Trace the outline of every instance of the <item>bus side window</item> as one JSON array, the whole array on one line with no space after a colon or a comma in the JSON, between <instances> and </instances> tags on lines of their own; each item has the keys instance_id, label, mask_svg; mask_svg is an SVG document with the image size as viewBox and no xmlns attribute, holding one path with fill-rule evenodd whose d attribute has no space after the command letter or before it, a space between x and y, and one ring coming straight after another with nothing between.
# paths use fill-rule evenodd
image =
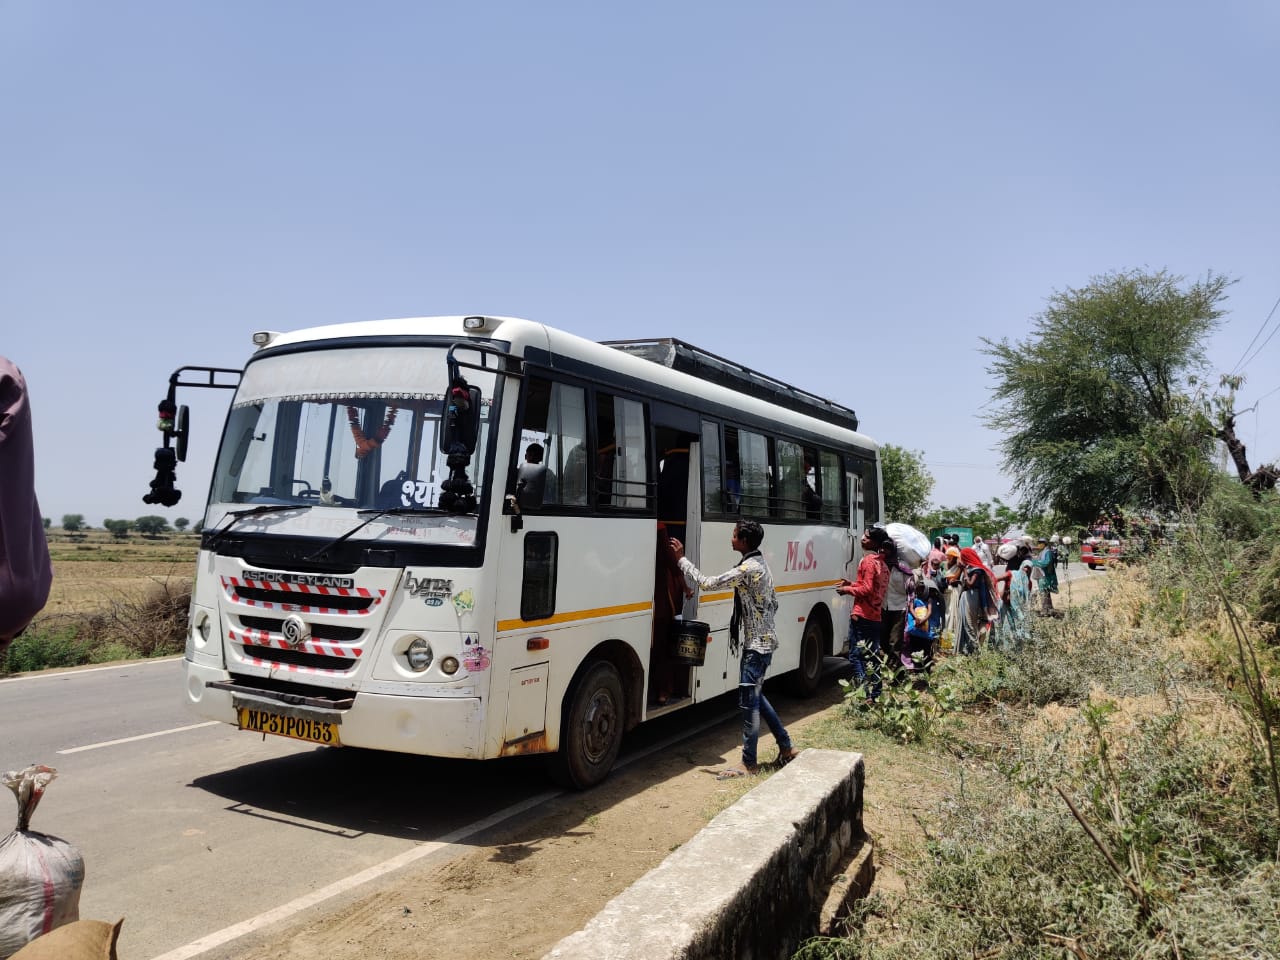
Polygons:
<instances>
[{"instance_id":1,"label":"bus side window","mask_svg":"<svg viewBox=\"0 0 1280 960\"><path fill-rule=\"evenodd\" d=\"M847 507L845 503L843 479L839 455L822 449L818 455L819 490L821 501L821 516L824 521L834 523L843 522L847 516Z\"/></svg>"},{"instance_id":2,"label":"bus side window","mask_svg":"<svg viewBox=\"0 0 1280 960\"><path fill-rule=\"evenodd\" d=\"M521 597L521 618L526 621L545 619L554 615L555 609L558 539L555 532L531 531L524 536L524 558Z\"/></svg>"},{"instance_id":3,"label":"bus side window","mask_svg":"<svg viewBox=\"0 0 1280 960\"><path fill-rule=\"evenodd\" d=\"M703 422L702 427L701 449L703 512L713 516L727 511L722 476L719 425L713 422Z\"/></svg>"},{"instance_id":4,"label":"bus side window","mask_svg":"<svg viewBox=\"0 0 1280 960\"><path fill-rule=\"evenodd\" d=\"M587 503L587 472L583 451L586 435L585 389L530 376L527 381L524 416L521 428L519 460L516 465L516 493L524 510L545 508L556 504L583 505Z\"/></svg>"},{"instance_id":5,"label":"bus side window","mask_svg":"<svg viewBox=\"0 0 1280 960\"><path fill-rule=\"evenodd\" d=\"M763 435L727 426L725 430L725 486L727 494L737 500L737 505L729 511L750 517L763 518L769 515L771 487L768 441ZM739 492L735 494L735 485Z\"/></svg>"},{"instance_id":6,"label":"bus side window","mask_svg":"<svg viewBox=\"0 0 1280 960\"><path fill-rule=\"evenodd\" d=\"M807 494L807 454L799 444L779 439L775 444L778 473L777 495L778 515L784 518L793 519L805 518L809 500Z\"/></svg>"},{"instance_id":7,"label":"bus side window","mask_svg":"<svg viewBox=\"0 0 1280 960\"><path fill-rule=\"evenodd\" d=\"M639 402L598 392L597 397L597 496L599 505L630 509L646 509L649 504L647 429L645 406Z\"/></svg>"}]
</instances>

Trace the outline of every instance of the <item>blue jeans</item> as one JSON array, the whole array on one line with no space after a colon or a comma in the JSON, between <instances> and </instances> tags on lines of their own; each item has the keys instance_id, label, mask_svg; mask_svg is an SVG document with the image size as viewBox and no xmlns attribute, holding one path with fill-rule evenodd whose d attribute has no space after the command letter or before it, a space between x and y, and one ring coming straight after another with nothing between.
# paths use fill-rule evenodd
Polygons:
<instances>
[{"instance_id":1,"label":"blue jeans","mask_svg":"<svg viewBox=\"0 0 1280 960\"><path fill-rule=\"evenodd\" d=\"M849 657L857 684L866 686L868 699L877 699L881 692L880 657L880 623L859 618L851 618L848 637Z\"/></svg>"},{"instance_id":2,"label":"blue jeans","mask_svg":"<svg viewBox=\"0 0 1280 960\"><path fill-rule=\"evenodd\" d=\"M776 713L762 692L762 686L765 674L771 662L772 654L764 654L745 648L741 662L739 690L739 703L743 716L743 741L742 760L744 767L749 769L757 766L757 745L762 717L776 739L780 753L785 753L793 747L791 740Z\"/></svg>"}]
</instances>

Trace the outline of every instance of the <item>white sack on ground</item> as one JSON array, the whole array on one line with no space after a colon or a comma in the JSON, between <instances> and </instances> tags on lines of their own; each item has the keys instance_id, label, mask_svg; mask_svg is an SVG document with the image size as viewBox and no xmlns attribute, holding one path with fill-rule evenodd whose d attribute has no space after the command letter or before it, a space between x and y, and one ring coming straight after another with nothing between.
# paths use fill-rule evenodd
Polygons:
<instances>
[{"instance_id":1,"label":"white sack on ground","mask_svg":"<svg viewBox=\"0 0 1280 960\"><path fill-rule=\"evenodd\" d=\"M9 771L0 778L16 794L19 810L17 827L0 841L0 960L6 960L30 941L55 928L78 919L79 900L84 877L84 863L80 852L71 844L59 838L29 830L30 818L49 783L56 775L56 770L42 765L33 765L21 771Z\"/></svg>"}]
</instances>

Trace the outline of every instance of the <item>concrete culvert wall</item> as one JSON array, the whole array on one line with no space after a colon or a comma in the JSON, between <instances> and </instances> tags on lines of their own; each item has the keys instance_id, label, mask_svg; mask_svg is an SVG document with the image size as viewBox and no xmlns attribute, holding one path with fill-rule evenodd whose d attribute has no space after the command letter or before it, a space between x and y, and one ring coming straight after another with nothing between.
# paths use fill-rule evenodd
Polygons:
<instances>
[{"instance_id":1,"label":"concrete culvert wall","mask_svg":"<svg viewBox=\"0 0 1280 960\"><path fill-rule=\"evenodd\" d=\"M766 960L789 957L806 938L817 934L847 900L870 887L871 860L864 846L862 819L864 768L862 755L811 748L718 815L691 840L613 900L580 931L561 940L543 960Z\"/></svg>"}]
</instances>

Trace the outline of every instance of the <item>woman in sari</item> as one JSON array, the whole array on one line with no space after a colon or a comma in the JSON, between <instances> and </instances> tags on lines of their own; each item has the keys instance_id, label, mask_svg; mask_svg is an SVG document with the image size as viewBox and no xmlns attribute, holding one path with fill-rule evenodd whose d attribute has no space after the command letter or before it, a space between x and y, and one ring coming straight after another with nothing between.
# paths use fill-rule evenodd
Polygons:
<instances>
[{"instance_id":1,"label":"woman in sari","mask_svg":"<svg viewBox=\"0 0 1280 960\"><path fill-rule=\"evenodd\" d=\"M944 637L949 637L948 647L952 644L959 633L959 602L961 590L961 578L964 569L961 560L959 547L948 547L945 552L944 559L945 564L942 569L945 586L945 612L943 628Z\"/></svg>"},{"instance_id":2,"label":"woman in sari","mask_svg":"<svg viewBox=\"0 0 1280 960\"><path fill-rule=\"evenodd\" d=\"M1031 607L1031 576L1032 562L1025 558L1017 568L1011 563L1005 574L1000 578L1001 596L999 621L996 628L996 637L1001 650L1018 651L1028 638L1028 618Z\"/></svg>"},{"instance_id":3,"label":"woman in sari","mask_svg":"<svg viewBox=\"0 0 1280 960\"><path fill-rule=\"evenodd\" d=\"M1010 633L1013 649L1020 649L1028 637L1029 618L1031 609L1031 581L1032 561L1028 558L1022 560L1021 565L1012 576L1010 592L1010 606L1011 610Z\"/></svg>"},{"instance_id":4,"label":"woman in sari","mask_svg":"<svg viewBox=\"0 0 1280 960\"><path fill-rule=\"evenodd\" d=\"M991 623L999 617L997 592L994 574L984 563L976 551L971 548L963 548L960 559L963 569L960 580L961 586L958 611L957 634L957 651L962 654L976 653L980 648Z\"/></svg>"}]
</instances>

